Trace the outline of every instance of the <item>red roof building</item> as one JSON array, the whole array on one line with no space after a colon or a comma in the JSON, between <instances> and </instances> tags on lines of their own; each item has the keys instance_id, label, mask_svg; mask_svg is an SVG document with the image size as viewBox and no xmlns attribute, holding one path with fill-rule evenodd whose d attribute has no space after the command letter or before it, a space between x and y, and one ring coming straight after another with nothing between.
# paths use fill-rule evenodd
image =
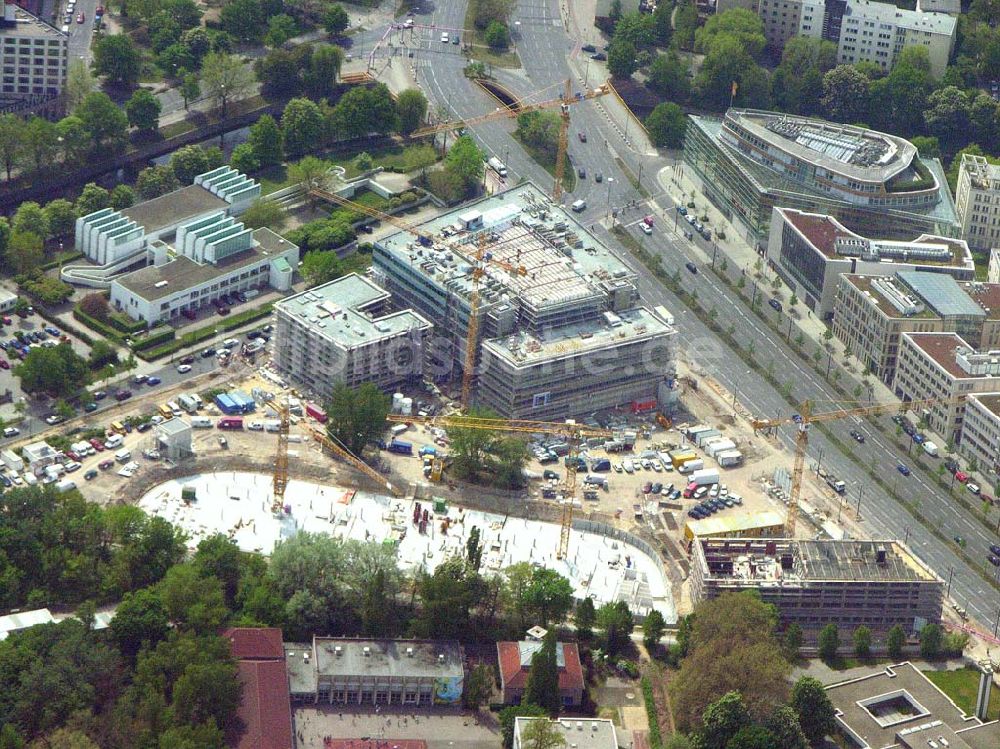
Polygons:
<instances>
[{"instance_id":1,"label":"red roof building","mask_svg":"<svg viewBox=\"0 0 1000 749\"><path fill-rule=\"evenodd\" d=\"M504 702L510 704L519 704L526 687L532 656L543 646L541 641L530 640L515 642L497 642L498 659ZM578 648L575 643L563 643L559 642L556 649L560 697L563 707L575 707L581 705L585 684Z\"/></svg>"},{"instance_id":2,"label":"red roof building","mask_svg":"<svg viewBox=\"0 0 1000 749\"><path fill-rule=\"evenodd\" d=\"M426 749L427 745L424 740L411 739L373 739L369 738L359 739L346 739L326 738L322 749Z\"/></svg>"},{"instance_id":3,"label":"red roof building","mask_svg":"<svg viewBox=\"0 0 1000 749\"><path fill-rule=\"evenodd\" d=\"M231 628L222 633L230 642L233 655L237 660L238 676L242 686L242 697L238 712L241 725L227 743L234 749L293 749L293 736L288 681L281 630L274 628Z\"/></svg>"}]
</instances>

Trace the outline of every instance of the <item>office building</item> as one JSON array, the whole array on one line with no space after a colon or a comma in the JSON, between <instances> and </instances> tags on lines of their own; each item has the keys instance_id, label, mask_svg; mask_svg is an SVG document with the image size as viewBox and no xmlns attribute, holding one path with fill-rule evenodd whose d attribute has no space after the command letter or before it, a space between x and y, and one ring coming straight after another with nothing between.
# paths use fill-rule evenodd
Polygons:
<instances>
[{"instance_id":1,"label":"office building","mask_svg":"<svg viewBox=\"0 0 1000 749\"><path fill-rule=\"evenodd\" d=\"M507 704L520 704L527 684L532 658L541 648L544 643L539 639L517 641L497 642L497 651L503 701ZM577 644L557 642L556 647L556 657L560 698L561 703L564 708L580 707L586 685Z\"/></svg>"},{"instance_id":2,"label":"office building","mask_svg":"<svg viewBox=\"0 0 1000 749\"><path fill-rule=\"evenodd\" d=\"M460 704L464 685L464 657L460 644L452 641L406 640L367 640L315 637L310 645L285 644L291 699L296 702L316 703L323 702L336 705L427 707Z\"/></svg>"},{"instance_id":3,"label":"office building","mask_svg":"<svg viewBox=\"0 0 1000 749\"><path fill-rule=\"evenodd\" d=\"M524 737L527 728L536 721L548 721L562 736L565 746L574 749L620 749L614 723L608 719L583 718L577 719L567 717L556 720L545 718L517 717L514 724L513 749L529 749L534 744L529 744Z\"/></svg>"},{"instance_id":4,"label":"office building","mask_svg":"<svg viewBox=\"0 0 1000 749\"><path fill-rule=\"evenodd\" d=\"M0 617L0 642L8 638L12 633L16 633L34 626L56 622L56 620L48 608L20 611Z\"/></svg>"},{"instance_id":5,"label":"office building","mask_svg":"<svg viewBox=\"0 0 1000 749\"><path fill-rule=\"evenodd\" d=\"M465 359L474 269L479 252L486 258L480 268L477 340L474 346L478 382L476 400L506 417L551 420L656 397L660 383L674 381L673 326L640 304L635 274L615 254L529 183L465 206L418 226L419 238L403 230L374 243L374 278L388 289L400 307L411 308L434 322L436 335L425 353L425 375L439 381L459 382Z\"/></svg>"},{"instance_id":6,"label":"office building","mask_svg":"<svg viewBox=\"0 0 1000 749\"><path fill-rule=\"evenodd\" d=\"M978 393L969 395L965 403L961 442L958 449L961 455L985 474L991 472L1000 472L1000 391L987 393Z\"/></svg>"},{"instance_id":7,"label":"office building","mask_svg":"<svg viewBox=\"0 0 1000 749\"><path fill-rule=\"evenodd\" d=\"M412 310L392 311L389 293L365 277L351 274L287 298L275 305L276 332L274 338L273 360L277 369L325 400L331 396L334 385L341 382L353 388L365 382L373 382L386 391L412 379L420 379L423 373L424 355L433 327L427 319Z\"/></svg>"},{"instance_id":8,"label":"office building","mask_svg":"<svg viewBox=\"0 0 1000 749\"><path fill-rule=\"evenodd\" d=\"M961 442L966 401L958 400L959 396L1000 391L1000 350L976 350L957 333L907 333L902 335L897 369L892 387L897 397L904 401L934 399L938 401L922 408L919 413L926 418L929 429L955 445Z\"/></svg>"},{"instance_id":9,"label":"office building","mask_svg":"<svg viewBox=\"0 0 1000 749\"><path fill-rule=\"evenodd\" d=\"M691 568L692 598L695 603L724 594L749 590L756 591L764 602L775 605L782 627L796 622L811 639L828 623L836 624L842 632L850 632L863 624L879 635L898 624L909 634L917 632L927 623L941 623L944 582L904 545L897 541L753 539L698 538L693 542Z\"/></svg>"},{"instance_id":10,"label":"office building","mask_svg":"<svg viewBox=\"0 0 1000 749\"><path fill-rule=\"evenodd\" d=\"M931 72L934 78L940 80L944 75L957 36L957 18L947 14L906 10L892 4L868 0L848 0L839 39L837 60L839 64L853 64L864 61L878 64L886 72L891 70L900 52L906 47L915 46L925 48L929 57Z\"/></svg>"},{"instance_id":11,"label":"office building","mask_svg":"<svg viewBox=\"0 0 1000 749\"><path fill-rule=\"evenodd\" d=\"M956 210L961 229L961 235L973 250L985 252L1000 246L1000 166L989 163L985 157L968 154L964 154L961 161L956 190Z\"/></svg>"},{"instance_id":12,"label":"office building","mask_svg":"<svg viewBox=\"0 0 1000 749\"><path fill-rule=\"evenodd\" d=\"M926 234L909 241L870 239L850 230L832 216L775 207L771 219L767 250L768 261L812 312L825 321L833 316L837 292L844 274L886 275L899 271L919 270L971 281L975 276L975 263L969 248L962 240Z\"/></svg>"},{"instance_id":13,"label":"office building","mask_svg":"<svg viewBox=\"0 0 1000 749\"><path fill-rule=\"evenodd\" d=\"M920 158L913 144L899 137L857 127L779 113L730 108L723 118L690 115L684 146L684 158L690 177L753 247L766 248L774 206L835 217L846 228L861 235L907 240L922 234L958 237L960 230L942 166L938 160Z\"/></svg>"},{"instance_id":14,"label":"office building","mask_svg":"<svg viewBox=\"0 0 1000 749\"><path fill-rule=\"evenodd\" d=\"M58 30L11 2L5 2L3 19L0 25L0 39L3 74L0 90L0 110L7 112L33 112L56 113L66 79L69 35Z\"/></svg>"},{"instance_id":15,"label":"office building","mask_svg":"<svg viewBox=\"0 0 1000 749\"><path fill-rule=\"evenodd\" d=\"M227 744L235 749L291 749L294 745L289 688L281 630L276 628L248 628L239 627L226 629L221 635L230 642L231 653L237 664L237 677L242 689L237 714L238 719L236 733Z\"/></svg>"},{"instance_id":16,"label":"office building","mask_svg":"<svg viewBox=\"0 0 1000 749\"><path fill-rule=\"evenodd\" d=\"M891 275L842 275L835 302L832 326L833 332L867 368L888 386L893 383L899 354L900 338L903 333L955 332L976 348L1000 348L1000 285L965 281L957 282L948 275L915 271L901 271Z\"/></svg>"},{"instance_id":17,"label":"office building","mask_svg":"<svg viewBox=\"0 0 1000 749\"><path fill-rule=\"evenodd\" d=\"M994 749L1000 745L1000 721L988 721L989 690L992 684L992 666L979 664L979 687L972 713L967 713L909 661L880 668L866 675L827 685L826 692L834 708L837 726L847 745L864 749Z\"/></svg>"},{"instance_id":18,"label":"office building","mask_svg":"<svg viewBox=\"0 0 1000 749\"><path fill-rule=\"evenodd\" d=\"M60 461L61 453L44 441L40 441L26 445L22 449L22 455L29 471L36 475L41 473L46 467L54 464Z\"/></svg>"}]
</instances>

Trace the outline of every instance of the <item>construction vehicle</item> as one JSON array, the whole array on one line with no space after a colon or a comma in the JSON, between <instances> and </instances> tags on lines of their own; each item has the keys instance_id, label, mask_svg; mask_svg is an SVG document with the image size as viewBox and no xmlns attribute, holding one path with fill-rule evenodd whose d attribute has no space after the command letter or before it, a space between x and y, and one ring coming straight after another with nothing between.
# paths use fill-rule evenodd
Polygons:
<instances>
[{"instance_id":1,"label":"construction vehicle","mask_svg":"<svg viewBox=\"0 0 1000 749\"><path fill-rule=\"evenodd\" d=\"M589 437L612 437L614 433L610 430L582 425L570 420L565 422L552 422L525 420L516 420L458 415L421 417L389 414L386 421L393 423L418 423L443 428L465 428L489 430L508 433L557 435L565 437L571 446L566 460L572 463L579 461L579 444ZM567 556L573 513L573 503L576 498L576 470L566 469L560 515L560 537L556 558L563 559ZM432 466L432 478L435 471Z\"/></svg>"},{"instance_id":2,"label":"construction vehicle","mask_svg":"<svg viewBox=\"0 0 1000 749\"><path fill-rule=\"evenodd\" d=\"M387 481L385 476L379 473L345 447L332 440L324 431L311 426L310 430L312 437L324 448L338 457L344 460L373 480L379 487L383 487L396 497L403 497L403 492Z\"/></svg>"},{"instance_id":3,"label":"construction vehicle","mask_svg":"<svg viewBox=\"0 0 1000 749\"><path fill-rule=\"evenodd\" d=\"M789 498L784 533L787 538L793 538L798 515L803 470L808 441L808 433L812 424L838 420L854 417L867 417L912 411L935 405L947 405L965 401L965 395L952 398L939 398L908 401L840 409L816 414L812 413L813 402L807 400L802 405L800 412L789 417L754 419L751 424L755 434L764 433L771 434L780 426L794 423L796 430L796 440Z\"/></svg>"}]
</instances>

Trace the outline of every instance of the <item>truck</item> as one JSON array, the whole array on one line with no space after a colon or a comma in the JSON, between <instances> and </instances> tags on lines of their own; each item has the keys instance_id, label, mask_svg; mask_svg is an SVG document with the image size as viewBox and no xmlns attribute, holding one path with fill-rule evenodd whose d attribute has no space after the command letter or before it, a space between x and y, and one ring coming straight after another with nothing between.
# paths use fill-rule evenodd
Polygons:
<instances>
[{"instance_id":1,"label":"truck","mask_svg":"<svg viewBox=\"0 0 1000 749\"><path fill-rule=\"evenodd\" d=\"M396 454L407 455L413 455L412 443L407 442L395 439L393 439L387 446L388 451Z\"/></svg>"},{"instance_id":2,"label":"truck","mask_svg":"<svg viewBox=\"0 0 1000 749\"><path fill-rule=\"evenodd\" d=\"M734 449L718 453L715 457L720 467L726 468L738 466L742 463L743 457L740 451Z\"/></svg>"},{"instance_id":3,"label":"truck","mask_svg":"<svg viewBox=\"0 0 1000 749\"><path fill-rule=\"evenodd\" d=\"M670 461L675 469L679 469L687 462L697 458L697 454L689 450L672 450L668 452Z\"/></svg>"},{"instance_id":4,"label":"truck","mask_svg":"<svg viewBox=\"0 0 1000 749\"><path fill-rule=\"evenodd\" d=\"M704 460L700 458L694 458L696 459L689 460L681 464L677 469L678 472L682 474L691 474L697 471L704 469Z\"/></svg>"},{"instance_id":5,"label":"truck","mask_svg":"<svg viewBox=\"0 0 1000 749\"><path fill-rule=\"evenodd\" d=\"M930 441L926 441L921 445L926 454L932 457L938 457L939 453L938 448L936 444Z\"/></svg>"},{"instance_id":6,"label":"truck","mask_svg":"<svg viewBox=\"0 0 1000 749\"><path fill-rule=\"evenodd\" d=\"M488 167L494 171L500 178L505 178L509 175L506 167L503 162L494 156L487 160Z\"/></svg>"},{"instance_id":7,"label":"truck","mask_svg":"<svg viewBox=\"0 0 1000 749\"><path fill-rule=\"evenodd\" d=\"M223 417L218 420L216 424L218 429L231 430L243 430L243 419L240 417Z\"/></svg>"},{"instance_id":8,"label":"truck","mask_svg":"<svg viewBox=\"0 0 1000 749\"><path fill-rule=\"evenodd\" d=\"M846 483L832 475L826 475L826 483L838 494L846 494Z\"/></svg>"},{"instance_id":9,"label":"truck","mask_svg":"<svg viewBox=\"0 0 1000 749\"><path fill-rule=\"evenodd\" d=\"M407 424L396 424L390 430L393 437L396 437L403 433L407 431L409 427Z\"/></svg>"},{"instance_id":10,"label":"truck","mask_svg":"<svg viewBox=\"0 0 1000 749\"><path fill-rule=\"evenodd\" d=\"M596 473L605 472L609 472L611 469L611 463L609 459L605 458L597 458L592 461L591 470Z\"/></svg>"},{"instance_id":11,"label":"truck","mask_svg":"<svg viewBox=\"0 0 1000 749\"><path fill-rule=\"evenodd\" d=\"M210 428L213 426L211 418L207 416L191 416L190 423L193 428L199 429Z\"/></svg>"},{"instance_id":12,"label":"truck","mask_svg":"<svg viewBox=\"0 0 1000 749\"><path fill-rule=\"evenodd\" d=\"M190 394L182 394L178 399L178 403L187 413L192 414L198 410L199 402Z\"/></svg>"},{"instance_id":13,"label":"truck","mask_svg":"<svg viewBox=\"0 0 1000 749\"><path fill-rule=\"evenodd\" d=\"M320 423L326 423L328 418L326 412L321 407L316 404L308 401L305 406L306 414Z\"/></svg>"},{"instance_id":14,"label":"truck","mask_svg":"<svg viewBox=\"0 0 1000 749\"><path fill-rule=\"evenodd\" d=\"M437 448L432 445L425 445L420 448L419 453L421 457L425 456L429 456L434 457L437 455Z\"/></svg>"},{"instance_id":15,"label":"truck","mask_svg":"<svg viewBox=\"0 0 1000 749\"><path fill-rule=\"evenodd\" d=\"M714 483L719 483L720 479L720 475L718 469L701 469L691 472L689 479L690 483L694 483L700 486L713 484Z\"/></svg>"}]
</instances>

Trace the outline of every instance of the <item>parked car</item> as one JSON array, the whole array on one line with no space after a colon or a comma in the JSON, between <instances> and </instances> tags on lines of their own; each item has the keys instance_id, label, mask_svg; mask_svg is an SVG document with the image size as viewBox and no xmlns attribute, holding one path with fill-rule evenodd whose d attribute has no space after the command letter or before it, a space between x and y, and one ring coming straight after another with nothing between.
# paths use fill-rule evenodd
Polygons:
<instances>
[{"instance_id":1,"label":"parked car","mask_svg":"<svg viewBox=\"0 0 1000 749\"><path fill-rule=\"evenodd\" d=\"M192 368L190 364L180 364L176 366L176 371L181 374L184 374L190 372Z\"/></svg>"},{"instance_id":2,"label":"parked car","mask_svg":"<svg viewBox=\"0 0 1000 749\"><path fill-rule=\"evenodd\" d=\"M779 313L782 311L782 305L780 301L775 298L770 298L768 304Z\"/></svg>"},{"instance_id":3,"label":"parked car","mask_svg":"<svg viewBox=\"0 0 1000 749\"><path fill-rule=\"evenodd\" d=\"M0 359L0 369L2 369L6 370L10 369L10 364L4 359Z\"/></svg>"},{"instance_id":4,"label":"parked car","mask_svg":"<svg viewBox=\"0 0 1000 749\"><path fill-rule=\"evenodd\" d=\"M15 427L5 427L3 430L3 438L11 438L16 436L20 434L20 430Z\"/></svg>"},{"instance_id":5,"label":"parked car","mask_svg":"<svg viewBox=\"0 0 1000 749\"><path fill-rule=\"evenodd\" d=\"M156 376L152 376L147 378L146 383L150 387L158 385L162 382L161 378Z\"/></svg>"},{"instance_id":6,"label":"parked car","mask_svg":"<svg viewBox=\"0 0 1000 749\"><path fill-rule=\"evenodd\" d=\"M102 441L96 438L93 438L89 441L92 446L97 452L101 452L105 450L105 448Z\"/></svg>"},{"instance_id":7,"label":"parked car","mask_svg":"<svg viewBox=\"0 0 1000 749\"><path fill-rule=\"evenodd\" d=\"M592 44L586 44L581 47L581 51L588 53L597 53L597 48Z\"/></svg>"},{"instance_id":8,"label":"parked car","mask_svg":"<svg viewBox=\"0 0 1000 749\"><path fill-rule=\"evenodd\" d=\"M648 236L652 235L653 231L651 227L644 223L640 223L640 228L642 232Z\"/></svg>"},{"instance_id":9,"label":"parked car","mask_svg":"<svg viewBox=\"0 0 1000 749\"><path fill-rule=\"evenodd\" d=\"M91 413L97 410L99 406L97 402L89 402L84 408L84 412Z\"/></svg>"},{"instance_id":10,"label":"parked car","mask_svg":"<svg viewBox=\"0 0 1000 749\"><path fill-rule=\"evenodd\" d=\"M80 12L77 17L77 20L76 18L78 24L83 24L85 21L85 14L82 12Z\"/></svg>"},{"instance_id":11,"label":"parked car","mask_svg":"<svg viewBox=\"0 0 1000 749\"><path fill-rule=\"evenodd\" d=\"M46 416L44 420L46 424L50 425L50 426L59 424L64 422L67 420L64 416L57 414L51 414Z\"/></svg>"},{"instance_id":12,"label":"parked car","mask_svg":"<svg viewBox=\"0 0 1000 749\"><path fill-rule=\"evenodd\" d=\"M578 138L580 142L585 143L587 142L587 137L585 133L581 131L579 132L578 133Z\"/></svg>"},{"instance_id":13,"label":"parked car","mask_svg":"<svg viewBox=\"0 0 1000 749\"><path fill-rule=\"evenodd\" d=\"M971 481L966 484L966 490L975 495L980 494L980 489L979 485Z\"/></svg>"},{"instance_id":14,"label":"parked car","mask_svg":"<svg viewBox=\"0 0 1000 749\"><path fill-rule=\"evenodd\" d=\"M954 479L960 483L964 483L968 480L968 476L964 471L956 470L954 474Z\"/></svg>"},{"instance_id":15,"label":"parked car","mask_svg":"<svg viewBox=\"0 0 1000 749\"><path fill-rule=\"evenodd\" d=\"M120 402L126 400L132 396L132 392L128 390L120 390L115 393L115 399Z\"/></svg>"},{"instance_id":16,"label":"parked car","mask_svg":"<svg viewBox=\"0 0 1000 749\"><path fill-rule=\"evenodd\" d=\"M84 473L84 479L88 481L95 479L98 475L98 471L95 469L91 469Z\"/></svg>"},{"instance_id":17,"label":"parked car","mask_svg":"<svg viewBox=\"0 0 1000 749\"><path fill-rule=\"evenodd\" d=\"M101 401L107 397L106 391L101 390L97 390L92 393L92 397L93 397L95 401Z\"/></svg>"},{"instance_id":18,"label":"parked car","mask_svg":"<svg viewBox=\"0 0 1000 749\"><path fill-rule=\"evenodd\" d=\"M210 358L215 356L215 349L210 348L204 350L199 354L202 359Z\"/></svg>"},{"instance_id":19,"label":"parked car","mask_svg":"<svg viewBox=\"0 0 1000 749\"><path fill-rule=\"evenodd\" d=\"M183 357L178 361L182 365L192 365L195 361L195 357L192 355L188 355Z\"/></svg>"},{"instance_id":20,"label":"parked car","mask_svg":"<svg viewBox=\"0 0 1000 749\"><path fill-rule=\"evenodd\" d=\"M591 55L591 59L597 61L607 61L607 55L602 52L598 52Z\"/></svg>"},{"instance_id":21,"label":"parked car","mask_svg":"<svg viewBox=\"0 0 1000 749\"><path fill-rule=\"evenodd\" d=\"M102 470L106 470L110 468L114 465L114 459L107 459L102 461L98 464L98 468Z\"/></svg>"}]
</instances>

